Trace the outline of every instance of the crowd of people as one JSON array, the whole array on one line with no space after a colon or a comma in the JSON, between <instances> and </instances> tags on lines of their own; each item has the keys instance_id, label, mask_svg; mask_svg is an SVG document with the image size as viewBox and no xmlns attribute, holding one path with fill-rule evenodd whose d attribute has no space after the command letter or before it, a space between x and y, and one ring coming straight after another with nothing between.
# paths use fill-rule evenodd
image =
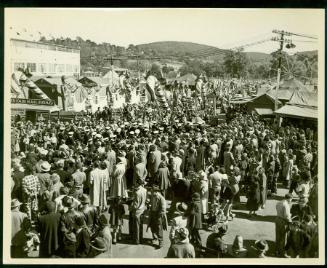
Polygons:
<instances>
[{"instance_id":1,"label":"crowd of people","mask_svg":"<svg viewBox=\"0 0 327 268\"><path fill-rule=\"evenodd\" d=\"M237 217L232 208L239 205L245 195L249 218L255 220L257 212L265 207L267 198L277 194L277 186L282 184L289 192L276 206L276 257L318 257L318 230L317 226L318 212L318 161L317 130L300 128L289 125L283 127L264 121L253 115L236 111L227 106L227 121L218 125L210 125L203 112L184 108L182 103L172 109L160 112L155 106L148 108L135 105L117 116L107 107L104 112L98 111L94 114L86 114L69 122L64 120L31 122L22 120L13 123L11 130L11 158L12 162L11 213L12 226L11 257L27 257L31 251L38 250L41 258L57 257L68 258L113 258L112 249L116 243L123 240L135 244L144 243L143 225L152 232L152 245L158 249L164 246L164 232L169 232L170 245L167 258L224 257L235 258L250 257L266 257L269 243L262 239L253 244L254 256L244 247L242 235L236 234L232 247L227 246L223 236L228 232L228 222ZM202 241L200 233L204 228L212 231L206 241ZM201 115L205 122L192 122L192 118ZM123 233L124 220L128 220L128 234Z\"/></svg>"}]
</instances>

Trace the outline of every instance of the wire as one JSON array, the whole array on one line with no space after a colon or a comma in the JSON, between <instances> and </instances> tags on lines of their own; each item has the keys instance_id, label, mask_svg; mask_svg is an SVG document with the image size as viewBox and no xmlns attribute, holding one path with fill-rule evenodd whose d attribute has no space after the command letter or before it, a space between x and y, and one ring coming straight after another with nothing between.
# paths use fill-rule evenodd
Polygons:
<instances>
[{"instance_id":1,"label":"wire","mask_svg":"<svg viewBox=\"0 0 327 268\"><path fill-rule=\"evenodd\" d=\"M313 43L317 43L317 41L301 40L293 40L291 41L298 42L302 42Z\"/></svg>"},{"instance_id":2,"label":"wire","mask_svg":"<svg viewBox=\"0 0 327 268\"><path fill-rule=\"evenodd\" d=\"M304 34L290 33L292 35L303 37L313 39L319 39L315 36L312 36Z\"/></svg>"}]
</instances>

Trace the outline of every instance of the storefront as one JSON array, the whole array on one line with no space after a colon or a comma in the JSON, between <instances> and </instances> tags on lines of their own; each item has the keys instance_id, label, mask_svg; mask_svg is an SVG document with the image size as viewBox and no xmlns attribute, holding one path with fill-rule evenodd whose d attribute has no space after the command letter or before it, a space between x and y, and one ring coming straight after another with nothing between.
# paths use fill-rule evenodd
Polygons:
<instances>
[{"instance_id":1,"label":"storefront","mask_svg":"<svg viewBox=\"0 0 327 268\"><path fill-rule=\"evenodd\" d=\"M49 120L51 117L51 115L58 115L60 110L56 104L51 100L33 99L11 98L11 119L14 121L26 120L27 121L35 122L39 120Z\"/></svg>"}]
</instances>

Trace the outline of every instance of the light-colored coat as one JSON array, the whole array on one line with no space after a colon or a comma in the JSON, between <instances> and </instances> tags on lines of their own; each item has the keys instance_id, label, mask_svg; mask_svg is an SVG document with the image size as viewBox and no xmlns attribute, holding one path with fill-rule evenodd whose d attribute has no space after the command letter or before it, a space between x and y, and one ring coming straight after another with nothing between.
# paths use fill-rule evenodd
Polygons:
<instances>
[{"instance_id":1,"label":"light-colored coat","mask_svg":"<svg viewBox=\"0 0 327 268\"><path fill-rule=\"evenodd\" d=\"M90 191L91 204L94 206L98 206L102 208L107 207L106 192L108 189L109 174L107 169L103 170L99 169L100 168L95 168L95 169L91 171L90 175L91 193Z\"/></svg>"},{"instance_id":2,"label":"light-colored coat","mask_svg":"<svg viewBox=\"0 0 327 268\"><path fill-rule=\"evenodd\" d=\"M127 190L126 179L125 174L126 170L126 166L124 162L120 162L115 165L113 173L112 181L111 194L110 192L111 197L128 197Z\"/></svg>"}]
</instances>

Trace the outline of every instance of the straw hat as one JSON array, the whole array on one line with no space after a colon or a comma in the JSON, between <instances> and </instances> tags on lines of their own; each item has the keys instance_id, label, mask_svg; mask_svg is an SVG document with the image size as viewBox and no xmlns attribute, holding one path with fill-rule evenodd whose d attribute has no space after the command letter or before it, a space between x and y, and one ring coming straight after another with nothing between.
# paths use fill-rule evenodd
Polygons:
<instances>
[{"instance_id":1,"label":"straw hat","mask_svg":"<svg viewBox=\"0 0 327 268\"><path fill-rule=\"evenodd\" d=\"M177 204L176 202L176 211L180 214L185 214L188 209L188 207L186 203L182 202L178 202Z\"/></svg>"},{"instance_id":2,"label":"straw hat","mask_svg":"<svg viewBox=\"0 0 327 268\"><path fill-rule=\"evenodd\" d=\"M104 238L100 237L96 237L94 241L91 242L91 247L97 250L98 251L104 252L107 251L107 246L105 241Z\"/></svg>"},{"instance_id":3,"label":"straw hat","mask_svg":"<svg viewBox=\"0 0 327 268\"><path fill-rule=\"evenodd\" d=\"M19 200L15 199L14 198L11 202L11 208L15 208L20 206L22 204Z\"/></svg>"},{"instance_id":4,"label":"straw hat","mask_svg":"<svg viewBox=\"0 0 327 268\"><path fill-rule=\"evenodd\" d=\"M46 172L50 171L51 165L46 161L42 163L40 167L40 168L42 172Z\"/></svg>"}]
</instances>

